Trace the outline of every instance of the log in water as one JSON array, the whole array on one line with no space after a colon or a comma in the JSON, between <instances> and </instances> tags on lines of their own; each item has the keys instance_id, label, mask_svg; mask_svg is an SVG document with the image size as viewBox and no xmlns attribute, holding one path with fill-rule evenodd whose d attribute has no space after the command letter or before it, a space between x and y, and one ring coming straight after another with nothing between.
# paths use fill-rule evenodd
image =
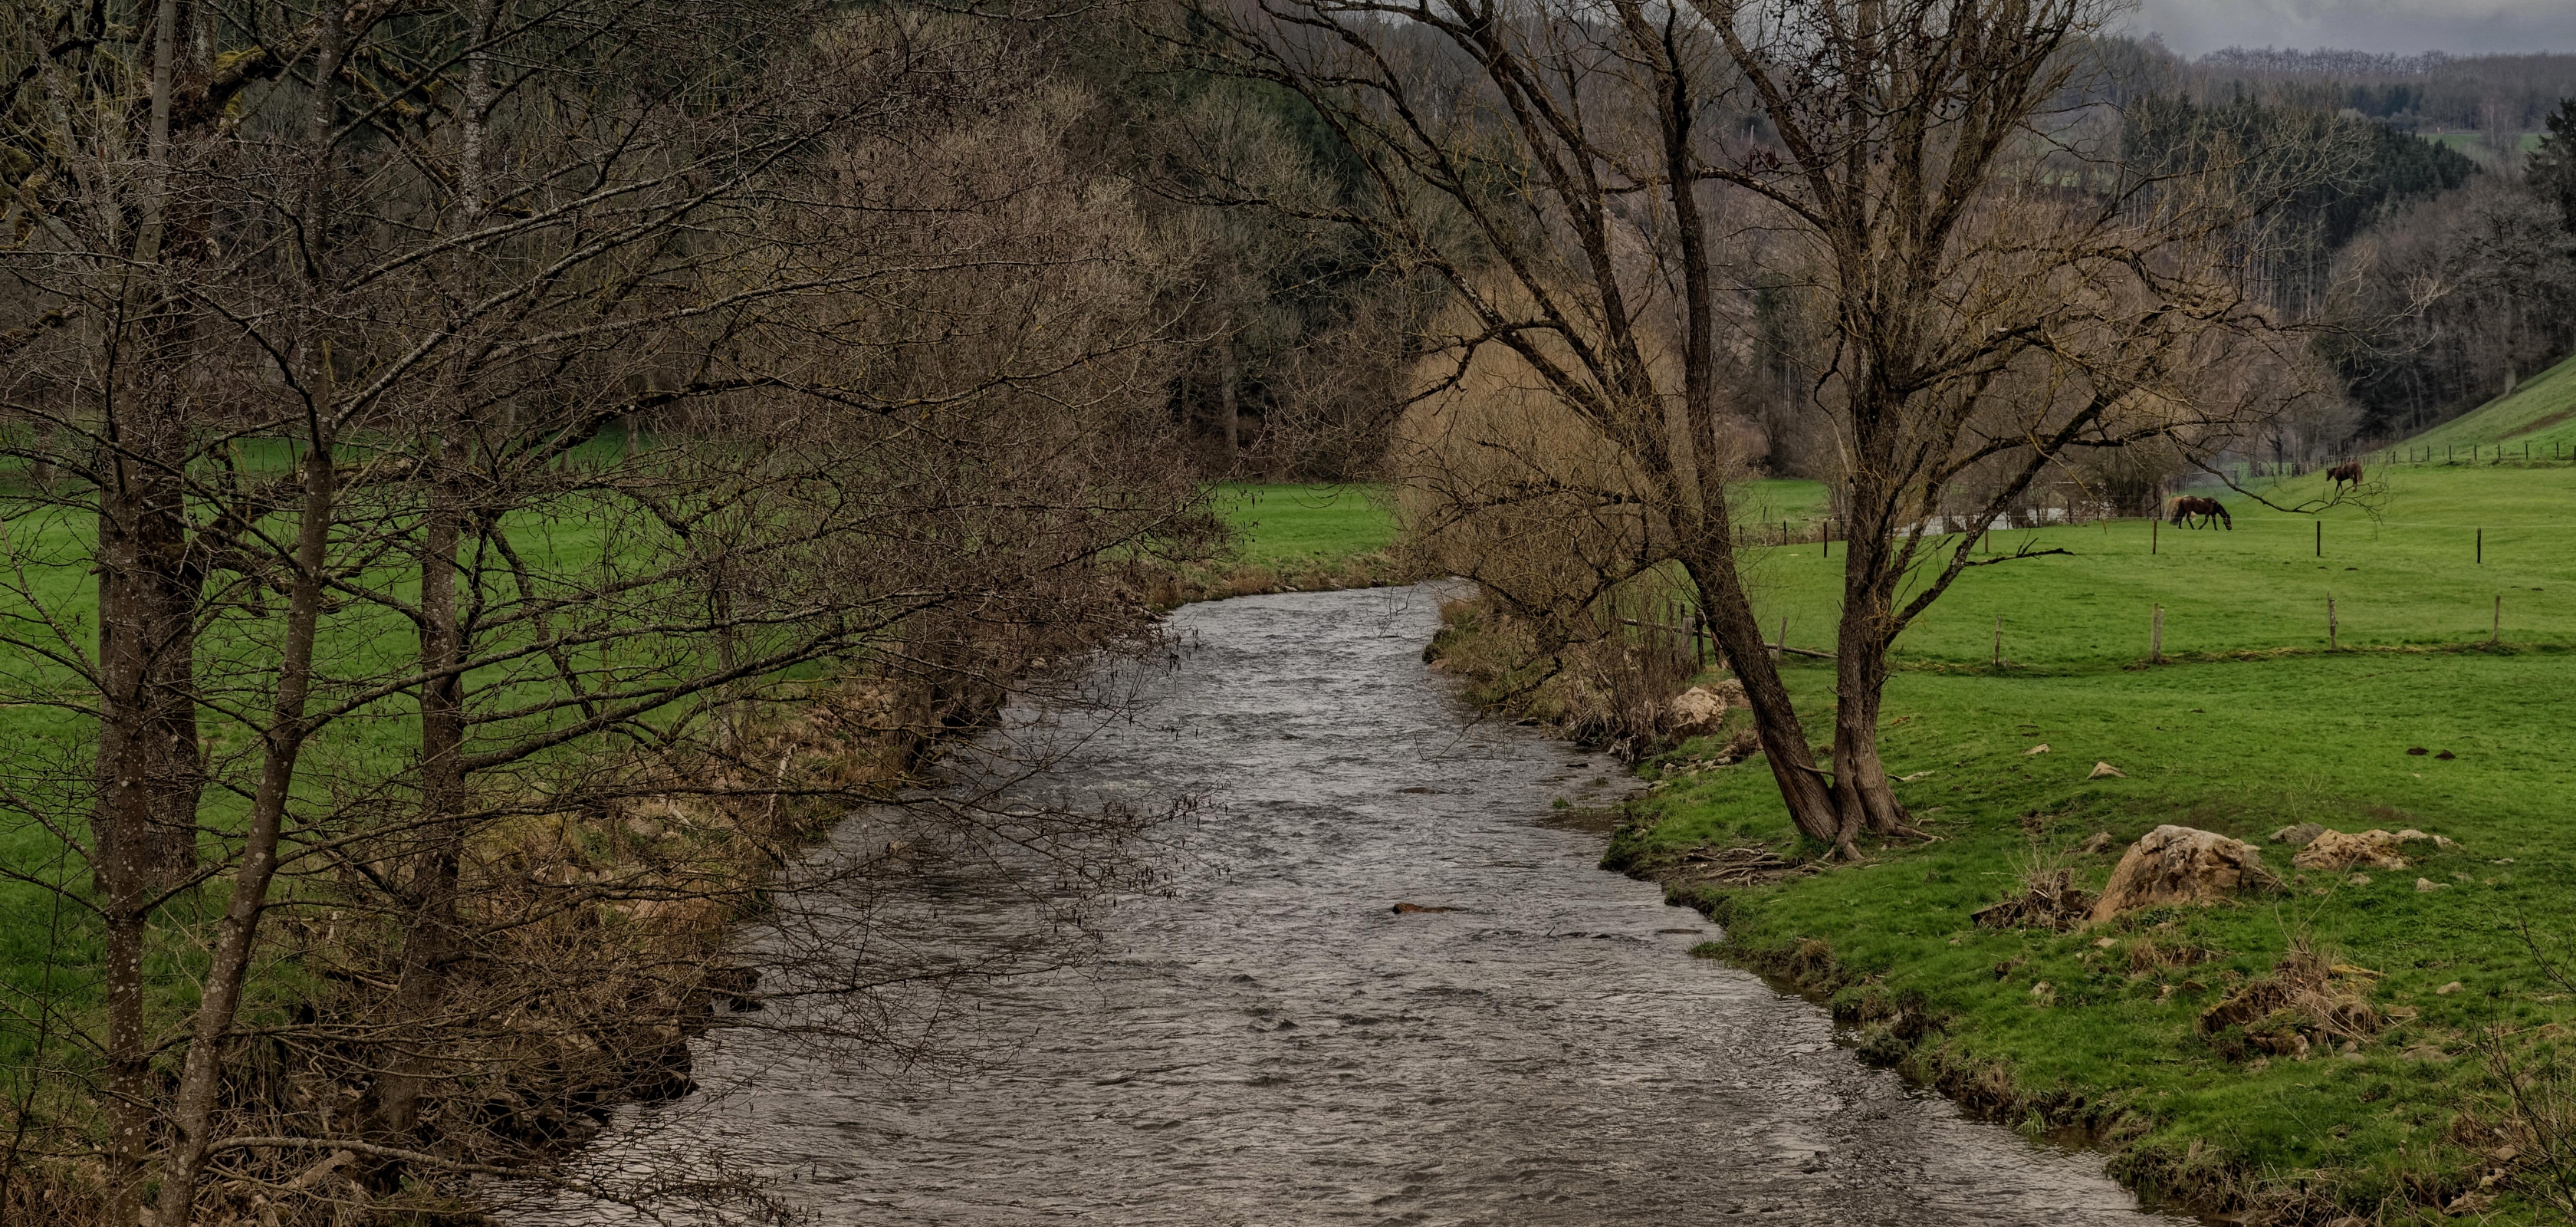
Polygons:
<instances>
[{"instance_id":1,"label":"log in water","mask_svg":"<svg viewBox=\"0 0 2576 1227\"><path fill-rule=\"evenodd\" d=\"M959 1023L986 1038L991 1058L953 1076L890 1075L834 1063L772 1029L722 1028L698 1043L697 1095L627 1112L570 1166L574 1174L641 1174L713 1147L768 1193L823 1224L1699 1223L1741 1214L1780 1224L2137 1224L2159 1221L2102 1174L2099 1156L2030 1142L1852 1058L1818 1008L1687 950L1717 933L1694 913L1662 905L1658 888L1597 869L1601 835L1549 822L1556 799L1610 801L1624 775L1610 760L1465 711L1418 654L1437 623L1432 592L1421 588L1254 597L1193 606L1174 615L1178 658L1146 683L1142 710L1097 730L1048 782L1073 793L1205 794L1175 891L1123 902L1108 914L1102 958L1085 968L984 984ZM642 1222L633 1210L564 1200L522 1222ZM975 900L951 901L963 928L974 928ZM684 1205L664 1208L677 1222L708 1219Z\"/></svg>"}]
</instances>

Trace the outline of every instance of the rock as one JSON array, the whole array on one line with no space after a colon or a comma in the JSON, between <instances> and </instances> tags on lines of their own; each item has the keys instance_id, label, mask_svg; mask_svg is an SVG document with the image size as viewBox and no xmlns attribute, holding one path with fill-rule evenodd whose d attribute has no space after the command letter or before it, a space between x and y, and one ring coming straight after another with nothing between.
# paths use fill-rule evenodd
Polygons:
<instances>
[{"instance_id":1,"label":"rock","mask_svg":"<svg viewBox=\"0 0 2576 1227\"><path fill-rule=\"evenodd\" d=\"M2452 851L2459 850L2462 846L2456 841L2444 836L2436 834L2432 838L2438 849L2445 851Z\"/></svg>"},{"instance_id":2,"label":"rock","mask_svg":"<svg viewBox=\"0 0 2576 1227\"><path fill-rule=\"evenodd\" d=\"M1670 734L1676 738L1709 735L1718 731L1729 710L1749 706L1741 682L1729 678L1714 687L1696 686L1671 699L1667 705L1667 721Z\"/></svg>"},{"instance_id":3,"label":"rock","mask_svg":"<svg viewBox=\"0 0 2576 1227\"><path fill-rule=\"evenodd\" d=\"M2115 768L2105 761L2098 761L2088 776L2088 779L2115 778L2125 778L2124 773Z\"/></svg>"},{"instance_id":4,"label":"rock","mask_svg":"<svg viewBox=\"0 0 2576 1227\"><path fill-rule=\"evenodd\" d=\"M2372 880L2367 873L2352 873L2348 879L2349 884L2358 887L2368 886Z\"/></svg>"},{"instance_id":5,"label":"rock","mask_svg":"<svg viewBox=\"0 0 2576 1227\"><path fill-rule=\"evenodd\" d=\"M2081 847L2080 851L2086 855L2099 855L2109 850L2113 842L2112 836L2107 831L2094 833Z\"/></svg>"},{"instance_id":6,"label":"rock","mask_svg":"<svg viewBox=\"0 0 2576 1227\"><path fill-rule=\"evenodd\" d=\"M2445 888L2445 884L2436 883L2424 878L2419 877L2415 884L2415 889L2420 893L2429 893Z\"/></svg>"},{"instance_id":7,"label":"rock","mask_svg":"<svg viewBox=\"0 0 2576 1227\"><path fill-rule=\"evenodd\" d=\"M2452 981L2434 990L2436 994L2446 996L2462 991L2465 987L2461 981Z\"/></svg>"},{"instance_id":8,"label":"rock","mask_svg":"<svg viewBox=\"0 0 2576 1227\"><path fill-rule=\"evenodd\" d=\"M2402 1055L2410 1061L2423 1062L2436 1062L2449 1060L2449 1054L2442 1048L2429 1044L2419 1044L2405 1050Z\"/></svg>"},{"instance_id":9,"label":"rock","mask_svg":"<svg viewBox=\"0 0 2576 1227\"><path fill-rule=\"evenodd\" d=\"M2151 831L2125 852L2090 915L2091 923L2101 923L2123 913L2161 904L2213 901L2226 898L2249 886L2278 887L2278 879L2264 865L2258 848L2213 832L2166 824Z\"/></svg>"},{"instance_id":10,"label":"rock","mask_svg":"<svg viewBox=\"0 0 2576 1227\"><path fill-rule=\"evenodd\" d=\"M1449 906L1430 906L1418 905L1407 902L1400 902L1392 906L1391 912L1397 914L1432 913L1445 913L1460 910Z\"/></svg>"},{"instance_id":11,"label":"rock","mask_svg":"<svg viewBox=\"0 0 2576 1227\"><path fill-rule=\"evenodd\" d=\"M2396 833L2396 837L2401 843L2408 842L2416 842L2430 840L2430 836L2418 830L2407 828Z\"/></svg>"},{"instance_id":12,"label":"rock","mask_svg":"<svg viewBox=\"0 0 2576 1227\"><path fill-rule=\"evenodd\" d=\"M2042 743L2031 748L2025 751L2025 756L2044 754L2050 752L2051 748L2048 744Z\"/></svg>"},{"instance_id":13,"label":"rock","mask_svg":"<svg viewBox=\"0 0 2576 1227\"><path fill-rule=\"evenodd\" d=\"M2401 871L2409 866L2399 854L2401 845L2397 836L2375 829L2353 835L2326 829L2292 858L2294 866L2305 869L2337 870L2364 867Z\"/></svg>"},{"instance_id":14,"label":"rock","mask_svg":"<svg viewBox=\"0 0 2576 1227\"><path fill-rule=\"evenodd\" d=\"M2288 844L2297 847L2304 847L2328 830L2320 824L2309 821L2278 829L2270 837L2271 842Z\"/></svg>"}]
</instances>

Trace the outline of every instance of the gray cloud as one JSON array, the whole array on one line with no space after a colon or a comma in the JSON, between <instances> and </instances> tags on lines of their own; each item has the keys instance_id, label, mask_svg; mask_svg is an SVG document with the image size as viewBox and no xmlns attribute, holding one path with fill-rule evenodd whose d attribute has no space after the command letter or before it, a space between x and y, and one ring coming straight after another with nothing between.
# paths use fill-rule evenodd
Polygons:
<instances>
[{"instance_id":1,"label":"gray cloud","mask_svg":"<svg viewBox=\"0 0 2576 1227\"><path fill-rule=\"evenodd\" d=\"M2436 49L2457 54L2555 52L2576 52L2576 3L2569 0L2143 0L2127 21L2134 34L2157 33L2177 52L2191 56L2227 46L2316 48L2326 47L2409 54Z\"/></svg>"}]
</instances>

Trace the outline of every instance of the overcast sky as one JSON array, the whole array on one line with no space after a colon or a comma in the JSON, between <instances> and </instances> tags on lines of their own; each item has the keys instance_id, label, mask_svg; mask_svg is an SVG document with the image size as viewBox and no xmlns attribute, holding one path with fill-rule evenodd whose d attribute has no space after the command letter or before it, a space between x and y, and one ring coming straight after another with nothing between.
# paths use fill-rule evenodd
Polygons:
<instances>
[{"instance_id":1,"label":"overcast sky","mask_svg":"<svg viewBox=\"0 0 2576 1227\"><path fill-rule=\"evenodd\" d=\"M2462 54L2502 52L2576 52L2576 0L2143 0L2129 19L2135 33L2159 32L2170 47L2187 56L2229 46L2318 48L2324 47L2407 54L2433 50Z\"/></svg>"}]
</instances>

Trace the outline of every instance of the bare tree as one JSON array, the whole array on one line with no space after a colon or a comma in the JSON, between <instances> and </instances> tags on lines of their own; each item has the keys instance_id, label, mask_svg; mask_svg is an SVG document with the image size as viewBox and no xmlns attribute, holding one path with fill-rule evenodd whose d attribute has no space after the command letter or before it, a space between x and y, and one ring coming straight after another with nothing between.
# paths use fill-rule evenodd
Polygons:
<instances>
[{"instance_id":1,"label":"bare tree","mask_svg":"<svg viewBox=\"0 0 2576 1227\"><path fill-rule=\"evenodd\" d=\"M1911 0L1574 8L1318 0L1186 5L1193 24L1171 40L1209 68L1263 78L1300 92L1370 170L1377 191L1365 208L1324 209L1295 199L1264 202L1370 229L1447 282L1462 324L1439 339L1451 355L1425 395L1447 394L1502 350L1516 379L1559 405L1599 454L1573 473L1533 453L1511 478L1452 504L1455 518L1555 500L1591 517L1628 518L1629 566L1678 565L1751 700L1766 757L1799 830L1848 854L1859 835L1908 830L1879 761L1875 734L1889 646L1971 565L1975 534L1951 539L1934 528L1963 474L1991 474L1971 525L1988 524L2065 456L2162 438L2207 453L2291 389L2239 383L2243 397L2204 395L2197 373L2291 349L2270 313L2238 287L2249 223L2317 167L2301 163L2261 173L2243 156L2137 173L2121 165L2113 125L2086 124L2082 50L2108 10L2090 0L1961 4ZM1832 431L1832 480L1848 537L1831 763L1820 767L1755 624L1727 499L1746 298L1762 285L1805 299L1821 324L1806 400Z\"/></svg>"}]
</instances>

